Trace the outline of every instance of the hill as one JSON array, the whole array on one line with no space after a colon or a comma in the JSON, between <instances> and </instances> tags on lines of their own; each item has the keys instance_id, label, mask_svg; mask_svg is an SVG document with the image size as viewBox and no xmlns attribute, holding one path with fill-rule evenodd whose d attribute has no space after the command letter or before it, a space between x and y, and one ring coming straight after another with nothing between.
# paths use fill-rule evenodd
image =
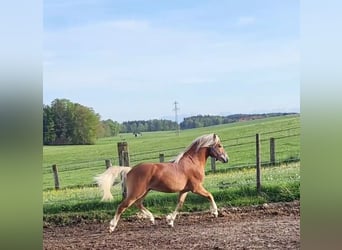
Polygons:
<instances>
[{"instance_id":1,"label":"hill","mask_svg":"<svg viewBox=\"0 0 342 250\"><path fill-rule=\"evenodd\" d=\"M251 120L260 119L271 117L284 116L291 115L295 115L298 113L266 113L262 114L236 114L225 116L200 115L188 117L184 118L183 122L180 123L180 128L183 129L189 129L193 128L206 127L215 125L231 123Z\"/></svg>"}]
</instances>

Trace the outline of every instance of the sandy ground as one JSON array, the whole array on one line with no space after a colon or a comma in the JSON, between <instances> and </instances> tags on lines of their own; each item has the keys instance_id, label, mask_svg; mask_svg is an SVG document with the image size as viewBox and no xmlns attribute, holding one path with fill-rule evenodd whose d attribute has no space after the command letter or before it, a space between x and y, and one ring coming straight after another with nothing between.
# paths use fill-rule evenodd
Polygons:
<instances>
[{"instance_id":1,"label":"sandy ground","mask_svg":"<svg viewBox=\"0 0 342 250\"><path fill-rule=\"evenodd\" d=\"M89 223L85 222L75 225L62 227L56 226L44 226L43 233L43 241L44 249L160 249L274 249L300 249L300 202L266 204L258 206L236 208L219 208L219 215L216 219L210 213L181 213L175 221L175 225L171 229L166 223L165 218L156 218L156 222L153 226L147 219L139 219L135 217L120 220L116 229L111 235L108 231L108 223Z\"/></svg>"}]
</instances>

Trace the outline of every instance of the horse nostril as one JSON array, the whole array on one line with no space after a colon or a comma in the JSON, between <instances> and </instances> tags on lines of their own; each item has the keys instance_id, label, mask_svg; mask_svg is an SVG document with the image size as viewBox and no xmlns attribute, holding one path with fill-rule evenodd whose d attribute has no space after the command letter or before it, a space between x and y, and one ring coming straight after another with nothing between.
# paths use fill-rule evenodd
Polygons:
<instances>
[{"instance_id":1,"label":"horse nostril","mask_svg":"<svg viewBox=\"0 0 342 250\"><path fill-rule=\"evenodd\" d=\"M221 162L226 163L228 162L228 157L226 155L222 154L220 158L221 158Z\"/></svg>"}]
</instances>

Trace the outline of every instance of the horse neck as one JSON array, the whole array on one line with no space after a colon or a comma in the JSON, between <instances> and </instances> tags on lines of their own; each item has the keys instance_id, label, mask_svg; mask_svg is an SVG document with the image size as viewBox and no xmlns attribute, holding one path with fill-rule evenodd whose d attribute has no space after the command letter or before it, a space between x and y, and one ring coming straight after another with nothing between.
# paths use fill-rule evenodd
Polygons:
<instances>
[{"instance_id":1,"label":"horse neck","mask_svg":"<svg viewBox=\"0 0 342 250\"><path fill-rule=\"evenodd\" d=\"M196 152L195 148L192 148L185 153L183 158L182 161L191 161L194 165L198 166L198 165L204 168L208 157L209 155L208 148L201 148Z\"/></svg>"}]
</instances>

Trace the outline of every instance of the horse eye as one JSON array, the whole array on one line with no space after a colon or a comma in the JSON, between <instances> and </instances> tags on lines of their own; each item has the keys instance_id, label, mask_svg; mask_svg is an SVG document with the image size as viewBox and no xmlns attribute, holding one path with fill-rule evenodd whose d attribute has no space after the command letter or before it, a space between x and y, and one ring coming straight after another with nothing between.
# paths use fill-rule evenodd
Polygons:
<instances>
[{"instance_id":1,"label":"horse eye","mask_svg":"<svg viewBox=\"0 0 342 250\"><path fill-rule=\"evenodd\" d=\"M223 146L219 144L218 147L221 148Z\"/></svg>"}]
</instances>

